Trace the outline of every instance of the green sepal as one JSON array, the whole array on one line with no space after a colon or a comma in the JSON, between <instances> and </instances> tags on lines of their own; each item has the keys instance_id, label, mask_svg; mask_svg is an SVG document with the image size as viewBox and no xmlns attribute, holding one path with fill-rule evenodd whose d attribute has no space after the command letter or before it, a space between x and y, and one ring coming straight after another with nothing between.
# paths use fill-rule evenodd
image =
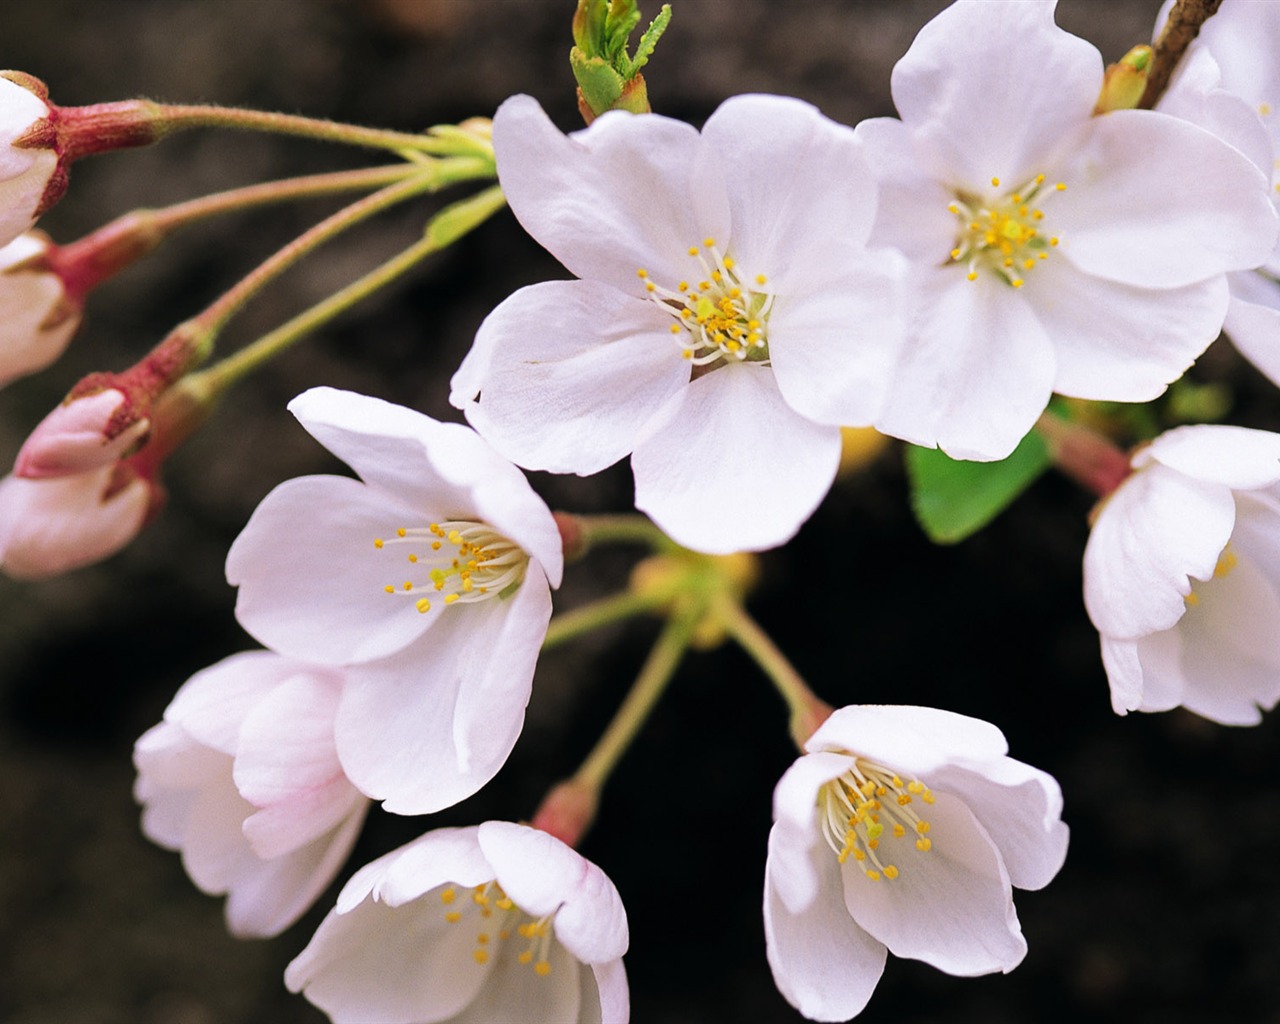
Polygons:
<instances>
[{"instance_id":1,"label":"green sepal","mask_svg":"<svg viewBox=\"0 0 1280 1024\"><path fill-rule=\"evenodd\" d=\"M639 73L648 60L671 19L671 8L666 4L641 37L634 58L627 54L628 39L642 18L635 0L579 0L573 23L574 46L570 53L570 63L581 94L581 103L588 120L614 108L644 113L650 109L643 78Z\"/></svg>"},{"instance_id":2,"label":"green sepal","mask_svg":"<svg viewBox=\"0 0 1280 1024\"><path fill-rule=\"evenodd\" d=\"M913 513L930 539L939 544L956 544L984 527L1009 505L1051 465L1050 453L1042 437L1034 430L1026 435L1008 458L995 462L954 461L940 450L907 445L905 455Z\"/></svg>"},{"instance_id":3,"label":"green sepal","mask_svg":"<svg viewBox=\"0 0 1280 1024\"><path fill-rule=\"evenodd\" d=\"M585 102L594 113L598 114L613 108L621 95L625 81L622 76L601 57L588 57L579 48L575 47L570 52L571 67Z\"/></svg>"}]
</instances>

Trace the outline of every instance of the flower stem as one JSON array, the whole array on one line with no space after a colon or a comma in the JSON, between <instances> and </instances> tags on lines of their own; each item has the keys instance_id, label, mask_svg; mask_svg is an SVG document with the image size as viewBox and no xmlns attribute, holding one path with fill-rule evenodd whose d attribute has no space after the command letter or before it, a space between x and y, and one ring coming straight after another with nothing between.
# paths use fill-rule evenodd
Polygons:
<instances>
[{"instance_id":1,"label":"flower stem","mask_svg":"<svg viewBox=\"0 0 1280 1024\"><path fill-rule=\"evenodd\" d=\"M590 603L554 617L549 624L543 646L544 650L558 645L614 623L655 609L670 601L669 596L659 593L626 591Z\"/></svg>"},{"instance_id":2,"label":"flower stem","mask_svg":"<svg viewBox=\"0 0 1280 1024\"><path fill-rule=\"evenodd\" d=\"M674 548L674 543L646 517L638 514L618 514L614 515L584 515L575 517L580 533L578 555L584 554L594 543L642 543L659 550Z\"/></svg>"},{"instance_id":3,"label":"flower stem","mask_svg":"<svg viewBox=\"0 0 1280 1024\"><path fill-rule=\"evenodd\" d=\"M832 708L813 693L800 675L770 637L748 613L741 602L722 592L712 604L711 616L756 663L770 680L787 705L790 712L790 732L797 745L802 748L805 741L832 712Z\"/></svg>"},{"instance_id":4,"label":"flower stem","mask_svg":"<svg viewBox=\"0 0 1280 1024\"><path fill-rule=\"evenodd\" d=\"M1222 0L1177 0L1154 45L1154 57L1144 92L1138 104L1138 109L1152 109L1167 89L1173 73L1188 47L1198 34L1202 24L1218 10Z\"/></svg>"},{"instance_id":5,"label":"flower stem","mask_svg":"<svg viewBox=\"0 0 1280 1024\"><path fill-rule=\"evenodd\" d=\"M396 279L430 255L444 248L478 225L503 206L505 201L499 189L494 186L473 196L444 208L432 218L422 239L368 273L217 364L186 379L189 386L202 389L211 400L246 374L285 350L308 334Z\"/></svg>"},{"instance_id":6,"label":"flower stem","mask_svg":"<svg viewBox=\"0 0 1280 1024\"><path fill-rule=\"evenodd\" d=\"M1050 457L1057 468L1097 497L1104 497L1113 492L1131 472L1129 456L1105 437L1089 428L1047 411L1036 420L1035 429L1045 441Z\"/></svg>"},{"instance_id":7,"label":"flower stem","mask_svg":"<svg viewBox=\"0 0 1280 1024\"><path fill-rule=\"evenodd\" d=\"M652 710L673 676L681 658L689 646L705 609L699 602L679 609L667 622L627 696L602 736L570 781L573 785L596 791L600 789Z\"/></svg>"}]
</instances>

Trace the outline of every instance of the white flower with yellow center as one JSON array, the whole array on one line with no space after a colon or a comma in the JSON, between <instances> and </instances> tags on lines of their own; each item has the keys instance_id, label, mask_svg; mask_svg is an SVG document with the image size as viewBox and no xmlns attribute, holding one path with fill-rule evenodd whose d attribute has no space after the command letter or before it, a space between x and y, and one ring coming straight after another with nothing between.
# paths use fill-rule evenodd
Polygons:
<instances>
[{"instance_id":1,"label":"white flower with yellow center","mask_svg":"<svg viewBox=\"0 0 1280 1024\"><path fill-rule=\"evenodd\" d=\"M560 537L553 516L519 471L465 426L441 423L411 410L350 392L318 387L296 398L288 407L310 433L361 477L311 476L285 482L265 497L228 553L227 579L240 588L236 610L240 623L261 642L282 654L320 664L349 666L336 726L339 756L348 775L360 788L396 813L427 813L452 804L478 790L502 766L521 729L535 665L551 612L550 586L559 586L563 560Z\"/></svg>"},{"instance_id":2,"label":"white flower with yellow center","mask_svg":"<svg viewBox=\"0 0 1280 1024\"><path fill-rule=\"evenodd\" d=\"M923 961L952 974L966 976L1012 970L1027 951L1012 900L1011 886L1038 890L1051 880L1064 862L1068 836L1059 787L1050 775L1008 757L1004 735L986 722L929 707L850 706L836 711L805 744L806 753L784 774L776 789L765 881L764 916L768 957L778 989L805 1017L826 1021L845 1021L863 1010L882 974L887 953Z\"/></svg>"},{"instance_id":3,"label":"white flower with yellow center","mask_svg":"<svg viewBox=\"0 0 1280 1024\"><path fill-rule=\"evenodd\" d=\"M865 246L874 216L875 189L851 132L800 101L766 95L728 99L699 130L667 117L610 112L570 137L559 132L532 98L518 95L503 104L494 120L498 178L520 224L581 280L540 283L516 292L489 315L453 382L451 400L498 450L526 468L590 475L631 454L637 506L686 546L713 553L772 547L789 539L826 494L838 466L841 425L868 425L880 412L901 341L899 302L901 259L895 252L869 254Z\"/></svg>"},{"instance_id":4,"label":"white flower with yellow center","mask_svg":"<svg viewBox=\"0 0 1280 1024\"><path fill-rule=\"evenodd\" d=\"M533 1024L624 1024L629 1018L629 994L622 959L628 944L627 917L615 887L601 870L555 838L526 826L492 820L477 827L435 830L369 864L354 875L309 944L285 971L285 983L323 1009L336 1024L503 1021Z\"/></svg>"},{"instance_id":5,"label":"white flower with yellow center","mask_svg":"<svg viewBox=\"0 0 1280 1024\"><path fill-rule=\"evenodd\" d=\"M1280 700L1280 507L1280 434L1231 426L1203 425L1177 428L1161 436L1133 456L1134 473L1100 506L1084 556L1084 598L1090 617L1098 629L1115 711L1165 711L1179 705L1222 724L1253 725Z\"/></svg>"},{"instance_id":6,"label":"white flower with yellow center","mask_svg":"<svg viewBox=\"0 0 1280 1024\"><path fill-rule=\"evenodd\" d=\"M1097 400L1146 401L1158 396L1217 337L1228 308L1226 272L1256 267L1275 245L1277 224L1264 175L1242 153L1192 124L1161 113L1126 109L1094 117L1104 66L1095 47L1055 26L1053 0L993 3L959 0L925 26L892 73L892 93L901 117L866 120L855 130L880 184L880 204L872 242L899 248L912 264L907 284L913 319L885 412L875 423L883 431L961 458L996 459L1008 455L1042 412L1053 392Z\"/></svg>"}]
</instances>

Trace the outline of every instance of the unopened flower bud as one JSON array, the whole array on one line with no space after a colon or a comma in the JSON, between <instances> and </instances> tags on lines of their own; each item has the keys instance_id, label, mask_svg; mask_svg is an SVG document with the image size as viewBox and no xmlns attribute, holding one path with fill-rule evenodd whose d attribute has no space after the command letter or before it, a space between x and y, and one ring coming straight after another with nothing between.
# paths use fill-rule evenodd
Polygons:
<instances>
[{"instance_id":1,"label":"unopened flower bud","mask_svg":"<svg viewBox=\"0 0 1280 1024\"><path fill-rule=\"evenodd\" d=\"M1131 48L1119 62L1109 65L1106 69L1102 88L1094 110L1095 115L1117 110L1125 110L1137 108L1145 91L1153 56L1152 46L1143 44Z\"/></svg>"},{"instance_id":2,"label":"unopened flower bud","mask_svg":"<svg viewBox=\"0 0 1280 1024\"><path fill-rule=\"evenodd\" d=\"M55 202L65 188L65 181L58 182L59 160L55 145L56 137L49 127L50 107L42 84L28 76L13 72L0 72L0 246L10 242L33 224L37 216Z\"/></svg>"},{"instance_id":3,"label":"unopened flower bud","mask_svg":"<svg viewBox=\"0 0 1280 1024\"><path fill-rule=\"evenodd\" d=\"M0 249L0 386L49 366L61 355L80 324L82 305L78 297L69 294L62 277L44 264L43 257L52 247L47 237L35 232L22 235Z\"/></svg>"},{"instance_id":4,"label":"unopened flower bud","mask_svg":"<svg viewBox=\"0 0 1280 1024\"><path fill-rule=\"evenodd\" d=\"M48 414L27 439L19 453L15 466L17 476L32 479L72 475L112 464L135 448L146 436L150 428L149 417L138 414L128 396L120 390L111 388L81 397L71 397Z\"/></svg>"}]
</instances>

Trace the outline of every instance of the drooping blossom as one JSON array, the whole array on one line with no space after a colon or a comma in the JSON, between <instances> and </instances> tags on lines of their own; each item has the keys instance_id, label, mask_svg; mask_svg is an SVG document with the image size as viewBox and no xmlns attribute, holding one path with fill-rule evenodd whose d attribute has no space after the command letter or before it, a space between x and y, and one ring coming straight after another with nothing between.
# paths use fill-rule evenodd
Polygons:
<instances>
[{"instance_id":1,"label":"drooping blossom","mask_svg":"<svg viewBox=\"0 0 1280 1024\"><path fill-rule=\"evenodd\" d=\"M325 1011L336 1024L406 1024L498 1021L535 1024L621 1024L629 1019L629 995L622 959L629 941L625 911L614 886L600 869L555 838L526 826L492 820L477 827L435 830L362 868L345 887L308 946L286 969L285 983Z\"/></svg>"},{"instance_id":2,"label":"drooping blossom","mask_svg":"<svg viewBox=\"0 0 1280 1024\"><path fill-rule=\"evenodd\" d=\"M51 365L63 352L80 323L80 304L68 296L63 280L59 275L44 269L28 268L23 265L49 250L49 240L38 232L23 234L0 249L0 386Z\"/></svg>"},{"instance_id":3,"label":"drooping blossom","mask_svg":"<svg viewBox=\"0 0 1280 1024\"><path fill-rule=\"evenodd\" d=\"M1280 6L1265 2L1234 2L1226 4L1203 24L1158 109L1204 127L1248 156L1270 182L1272 203L1280 210ZM1265 374L1280 385L1280 243L1255 271L1241 271L1228 275L1231 299L1224 327L1238 349ZM1165 22L1171 3L1163 8L1156 29Z\"/></svg>"},{"instance_id":4,"label":"drooping blossom","mask_svg":"<svg viewBox=\"0 0 1280 1024\"><path fill-rule=\"evenodd\" d=\"M452 384L451 400L500 452L526 468L590 475L631 454L636 505L685 546L714 553L766 548L785 542L825 496L839 464L840 425L868 424L879 414L900 345L900 257L865 249L875 210L875 189L850 132L801 101L771 96L739 96L724 102L699 131L659 115L606 112L584 130L565 137L527 95L504 102L495 117L493 138L500 181L516 218L580 280L547 282L521 289L490 313Z\"/></svg>"},{"instance_id":5,"label":"drooping blossom","mask_svg":"<svg viewBox=\"0 0 1280 1024\"><path fill-rule=\"evenodd\" d=\"M1242 153L1190 123L1157 111L1123 110L1092 116L1104 73L1097 49L1054 25L1054 1L993 3L959 0L923 28L892 74L892 93L901 118L863 121L856 132L881 186L881 199L873 242L899 247L911 261L908 340L879 428L917 444L940 447L959 458L992 459L1007 456L1043 411L1052 392L1089 399L1135 402L1154 399L1216 338L1228 310L1226 272L1256 267L1273 250L1277 224L1265 176Z\"/></svg>"},{"instance_id":6,"label":"drooping blossom","mask_svg":"<svg viewBox=\"0 0 1280 1024\"><path fill-rule=\"evenodd\" d=\"M1035 890L1049 883L1064 862L1068 836L1058 784L1048 774L1009 757L1002 732L986 722L941 710L904 706L851 706L836 711L805 743L806 752L785 772L776 789L765 881L764 914L768 958L779 990L805 1017L826 1021L845 1021L863 1010L883 971L887 953L924 961L952 975L970 976L1014 969L1027 948L1012 900L1011 886Z\"/></svg>"},{"instance_id":7,"label":"drooping blossom","mask_svg":"<svg viewBox=\"0 0 1280 1024\"><path fill-rule=\"evenodd\" d=\"M181 852L186 872L204 893L228 896L225 910L228 927L234 935L262 937L277 934L298 919L337 875L356 840L370 802L343 774L334 747L333 724L342 684L341 672L300 663L263 650L236 654L196 674L179 690L160 723L138 739L133 756L138 773L134 796L143 805L142 830L152 841Z\"/></svg>"},{"instance_id":8,"label":"drooping blossom","mask_svg":"<svg viewBox=\"0 0 1280 1024\"><path fill-rule=\"evenodd\" d=\"M29 228L46 204L46 193L58 169L58 156L52 144L32 144L31 133L41 124L47 122L51 109L35 80L19 73L0 72L0 246L7 245Z\"/></svg>"},{"instance_id":9,"label":"drooping blossom","mask_svg":"<svg viewBox=\"0 0 1280 1024\"><path fill-rule=\"evenodd\" d=\"M235 610L241 623L257 640L287 656L350 668L337 716L337 746L345 771L358 786L396 813L427 813L455 803L479 789L503 765L522 727L535 664L551 612L550 586L559 586L562 570L561 542L554 518L520 472L465 426L441 423L400 406L348 392L318 387L294 399L289 408L308 431L361 477L309 476L285 482L265 497L228 553L227 576L240 589Z\"/></svg>"},{"instance_id":10,"label":"drooping blossom","mask_svg":"<svg viewBox=\"0 0 1280 1024\"><path fill-rule=\"evenodd\" d=\"M1133 456L1134 473L1100 506L1084 555L1084 596L1090 617L1098 629L1115 711L1164 711L1179 705L1222 724L1253 725L1280 699L1280 491L1280 434L1231 426L1184 426L1163 434Z\"/></svg>"},{"instance_id":11,"label":"drooping blossom","mask_svg":"<svg viewBox=\"0 0 1280 1024\"><path fill-rule=\"evenodd\" d=\"M128 397L118 389L109 388L83 397L72 395L47 415L23 444L15 463L15 475L35 479L80 474L115 462L138 445L150 430L150 419L145 418L126 420L120 413L128 404Z\"/></svg>"}]
</instances>

